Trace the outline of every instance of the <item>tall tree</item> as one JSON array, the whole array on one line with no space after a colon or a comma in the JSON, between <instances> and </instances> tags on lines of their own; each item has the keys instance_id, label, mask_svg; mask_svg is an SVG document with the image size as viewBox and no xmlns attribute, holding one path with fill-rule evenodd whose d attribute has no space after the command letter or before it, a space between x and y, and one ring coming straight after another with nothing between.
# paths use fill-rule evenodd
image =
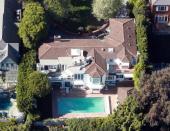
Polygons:
<instances>
[{"instance_id":1,"label":"tall tree","mask_svg":"<svg viewBox=\"0 0 170 131\"><path fill-rule=\"evenodd\" d=\"M114 113L110 116L108 118L106 122L109 127L109 125L113 127L115 127L111 129L115 129L115 131L140 131L142 129L143 123L144 122L143 119L142 113L140 113L139 107L138 103L134 97L130 96L129 96L123 104L118 106L118 107Z\"/></svg>"},{"instance_id":2,"label":"tall tree","mask_svg":"<svg viewBox=\"0 0 170 131\"><path fill-rule=\"evenodd\" d=\"M46 32L45 33L46 29L45 14L44 8L39 3L35 2L30 2L26 4L25 9L23 15L23 17L19 26L19 35L23 41L25 47L28 48L34 48L38 45L35 45L40 41L38 40L42 39Z\"/></svg>"},{"instance_id":3,"label":"tall tree","mask_svg":"<svg viewBox=\"0 0 170 131\"><path fill-rule=\"evenodd\" d=\"M149 24L147 14L147 2L144 0L129 0L129 2L133 7L133 13L135 17L136 23L136 27L137 45L138 49L140 53L138 61L138 64L135 66L134 79L136 89L140 90L139 86L140 84L140 79L142 72L144 72L149 68L148 61L148 28Z\"/></svg>"},{"instance_id":4,"label":"tall tree","mask_svg":"<svg viewBox=\"0 0 170 131\"><path fill-rule=\"evenodd\" d=\"M63 20L61 19L67 17L67 16L69 12L71 7L71 3L70 0L44 0L43 2L44 6L48 13L51 17L52 19L56 21L56 20L58 21Z\"/></svg>"},{"instance_id":5,"label":"tall tree","mask_svg":"<svg viewBox=\"0 0 170 131\"><path fill-rule=\"evenodd\" d=\"M97 19L101 20L102 19L106 20L115 16L118 10L121 6L122 4L122 0L93 0L92 9L93 7L93 13L97 18Z\"/></svg>"},{"instance_id":6,"label":"tall tree","mask_svg":"<svg viewBox=\"0 0 170 131\"><path fill-rule=\"evenodd\" d=\"M166 130L170 129L170 128L167 127L170 127L170 68L166 68L168 69L163 69L159 71L154 72L150 75L143 75L143 76L140 81L140 86L141 90L140 92L135 94L141 110L145 115L145 120L151 127L156 128L159 130L162 128L166 128Z\"/></svg>"},{"instance_id":7,"label":"tall tree","mask_svg":"<svg viewBox=\"0 0 170 131\"><path fill-rule=\"evenodd\" d=\"M18 82L16 87L17 95L17 105L20 111L29 113L31 109L32 110L34 101L35 100L31 98L33 97L28 94L29 89L28 82L28 78L29 74L36 70L35 68L36 62L36 55L35 51L32 50L23 55L23 57L19 65L18 78Z\"/></svg>"},{"instance_id":8,"label":"tall tree","mask_svg":"<svg viewBox=\"0 0 170 131\"><path fill-rule=\"evenodd\" d=\"M49 84L48 77L46 74L43 74L37 71L36 71L32 73L31 73L28 78L28 82L29 90L28 92L33 96L37 98L41 98L49 94L50 90L51 89Z\"/></svg>"}]
</instances>

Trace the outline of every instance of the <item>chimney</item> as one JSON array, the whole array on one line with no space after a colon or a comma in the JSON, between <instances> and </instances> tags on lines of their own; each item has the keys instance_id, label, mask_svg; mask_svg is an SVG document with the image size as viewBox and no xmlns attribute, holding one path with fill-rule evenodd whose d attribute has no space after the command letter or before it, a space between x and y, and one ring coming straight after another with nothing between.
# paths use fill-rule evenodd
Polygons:
<instances>
[{"instance_id":1,"label":"chimney","mask_svg":"<svg viewBox=\"0 0 170 131\"><path fill-rule=\"evenodd\" d=\"M62 38L61 37L59 34L58 36L54 35L54 41L58 41Z\"/></svg>"}]
</instances>

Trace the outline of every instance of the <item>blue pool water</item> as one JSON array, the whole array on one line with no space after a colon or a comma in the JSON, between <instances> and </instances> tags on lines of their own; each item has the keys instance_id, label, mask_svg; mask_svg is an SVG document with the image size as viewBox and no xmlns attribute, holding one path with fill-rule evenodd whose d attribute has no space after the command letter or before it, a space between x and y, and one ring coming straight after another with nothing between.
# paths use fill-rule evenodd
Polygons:
<instances>
[{"instance_id":1,"label":"blue pool water","mask_svg":"<svg viewBox=\"0 0 170 131\"><path fill-rule=\"evenodd\" d=\"M104 99L103 97L86 97L84 98L58 98L57 101L57 111L58 109L57 113L63 115L61 114L74 113L103 113L105 112L105 108Z\"/></svg>"},{"instance_id":2,"label":"blue pool water","mask_svg":"<svg viewBox=\"0 0 170 131\"><path fill-rule=\"evenodd\" d=\"M8 110L12 105L11 100L10 102L10 98L0 98L0 110Z\"/></svg>"}]
</instances>

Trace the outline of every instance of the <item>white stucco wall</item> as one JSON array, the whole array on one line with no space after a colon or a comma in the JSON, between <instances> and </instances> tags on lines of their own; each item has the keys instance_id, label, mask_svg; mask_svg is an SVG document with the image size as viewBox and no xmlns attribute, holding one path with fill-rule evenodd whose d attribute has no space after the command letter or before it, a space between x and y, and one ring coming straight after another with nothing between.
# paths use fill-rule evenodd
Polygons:
<instances>
[{"instance_id":1,"label":"white stucco wall","mask_svg":"<svg viewBox=\"0 0 170 131\"><path fill-rule=\"evenodd\" d=\"M86 74L84 76L84 80L85 86L89 87L91 89L103 89L103 88L105 84L106 76L105 74L102 78L102 81L103 85L99 84L101 85L94 84L90 81L91 77L90 75Z\"/></svg>"},{"instance_id":2,"label":"white stucco wall","mask_svg":"<svg viewBox=\"0 0 170 131\"><path fill-rule=\"evenodd\" d=\"M40 59L40 65L55 65L59 63L57 59L53 60L44 59Z\"/></svg>"},{"instance_id":3,"label":"white stucco wall","mask_svg":"<svg viewBox=\"0 0 170 131\"><path fill-rule=\"evenodd\" d=\"M61 64L65 65L70 66L74 64L74 61L72 57L60 57L57 59L40 59L40 64L43 65L56 65Z\"/></svg>"}]
</instances>

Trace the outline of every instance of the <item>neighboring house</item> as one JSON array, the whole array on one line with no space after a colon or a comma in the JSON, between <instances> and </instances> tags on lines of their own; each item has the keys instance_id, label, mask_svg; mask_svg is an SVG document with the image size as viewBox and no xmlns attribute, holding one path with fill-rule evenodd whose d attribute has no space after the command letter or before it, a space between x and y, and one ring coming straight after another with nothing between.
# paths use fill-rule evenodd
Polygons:
<instances>
[{"instance_id":1,"label":"neighboring house","mask_svg":"<svg viewBox=\"0 0 170 131\"><path fill-rule=\"evenodd\" d=\"M161 33L170 33L170 0L150 0L151 10L151 11L153 15L154 26L153 28L154 32Z\"/></svg>"},{"instance_id":2,"label":"neighboring house","mask_svg":"<svg viewBox=\"0 0 170 131\"><path fill-rule=\"evenodd\" d=\"M131 80L133 76L133 66L135 65L137 57L136 39L134 19L110 19L110 23L107 31L110 33L103 39L86 38L68 39L59 39L53 42L49 43L44 43L39 49L39 62L37 65L37 69L42 72L49 74L49 77L52 83L58 85L62 88L68 87L72 85L73 87L88 88L92 90L100 90L107 86L114 86L116 82L127 80Z\"/></svg>"},{"instance_id":3,"label":"neighboring house","mask_svg":"<svg viewBox=\"0 0 170 131\"><path fill-rule=\"evenodd\" d=\"M17 35L17 27L16 22L17 24L16 15L16 11L19 7L16 0L1 0L0 5L0 66L1 78L5 79L5 84L6 82L7 86L11 85L16 84L17 80L18 63L19 59L19 38Z\"/></svg>"}]
</instances>

